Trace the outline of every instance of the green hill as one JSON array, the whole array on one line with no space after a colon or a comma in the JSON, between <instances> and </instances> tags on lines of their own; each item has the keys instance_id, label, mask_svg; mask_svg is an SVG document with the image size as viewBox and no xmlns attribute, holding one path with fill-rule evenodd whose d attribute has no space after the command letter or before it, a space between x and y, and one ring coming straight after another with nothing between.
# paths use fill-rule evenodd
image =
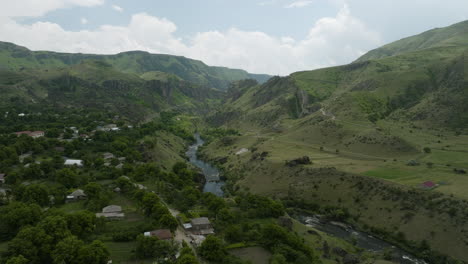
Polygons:
<instances>
[{"instance_id":1,"label":"green hill","mask_svg":"<svg viewBox=\"0 0 468 264\"><path fill-rule=\"evenodd\" d=\"M453 47L466 46L468 43L468 21L464 21L444 28L438 28L427 31L418 35L409 37L389 44L369 52L358 59L357 62L376 59L398 55L404 53L439 47Z\"/></svg>"},{"instance_id":2,"label":"green hill","mask_svg":"<svg viewBox=\"0 0 468 264\"><path fill-rule=\"evenodd\" d=\"M468 207L461 206L456 216L451 216L442 208L434 209L439 202L454 198L453 204L466 204L468 180L463 174L468 166L468 84L467 79L468 21L447 28L434 30L376 49L352 64L310 71L298 72L286 77L273 77L266 83L238 82L230 87L221 109L212 113L208 119L211 124L239 130L242 136L215 141L203 151L208 159L223 162L222 166L237 184L239 188L276 197L283 196L326 206L335 206L351 211L358 225L374 231L381 229L392 237L401 236L416 243L428 243L432 249L460 260L467 261L466 225L464 219L468 213ZM435 197L426 199L429 204L395 201L401 198L395 192L406 191L412 199L428 193ZM291 169L288 162L304 156L309 156L313 164ZM371 190L375 187L376 181L390 189L377 192L384 197L381 201ZM421 191L421 184L428 181L439 183L435 190ZM234 154L244 148L252 151L241 155ZM348 175L354 183L347 185ZM456 263L431 261L428 263Z\"/></svg>"},{"instance_id":3,"label":"green hill","mask_svg":"<svg viewBox=\"0 0 468 264\"><path fill-rule=\"evenodd\" d=\"M18 71L0 70L1 81L0 88L2 95L0 99L0 107L5 108L14 107L19 110L33 109L37 112L46 107L52 107L58 109L72 108L106 110L131 118L135 121L142 121L161 111L172 110L185 110L193 112L201 112L206 111L223 96L221 91L185 81L173 75L162 73L155 75L147 74L146 78L142 78L136 74L120 72L111 65L101 60L85 60L80 63L65 67L45 69L23 69Z\"/></svg>"},{"instance_id":4,"label":"green hill","mask_svg":"<svg viewBox=\"0 0 468 264\"><path fill-rule=\"evenodd\" d=\"M118 70L123 72L140 74L157 71L173 74L187 81L201 85L223 90L227 88L230 82L233 81L252 78L260 82L265 82L271 76L260 74L251 74L243 70L224 68L226 67L214 67L208 66L201 61L189 59L184 57L158 54L151 54L146 52L138 51L126 52L113 55L75 54L43 51L31 51L26 48L10 43L0 42L0 69L9 70L54 68L75 65L85 60L93 59L103 61L113 66Z\"/></svg>"}]
</instances>

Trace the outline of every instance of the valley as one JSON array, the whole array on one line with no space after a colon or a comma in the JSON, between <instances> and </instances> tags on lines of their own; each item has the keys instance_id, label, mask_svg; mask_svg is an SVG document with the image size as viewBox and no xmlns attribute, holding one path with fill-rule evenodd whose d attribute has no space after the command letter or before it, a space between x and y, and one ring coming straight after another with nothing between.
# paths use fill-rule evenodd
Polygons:
<instances>
[{"instance_id":1,"label":"valley","mask_svg":"<svg viewBox=\"0 0 468 264\"><path fill-rule=\"evenodd\" d=\"M0 263L138 263L196 264L201 263L245 264L321 263L325 264L458 263L468 263L468 100L467 64L468 25L466 21L445 28L432 30L373 50L347 65L294 73L283 77L249 73L241 70L207 66L202 62L181 57L134 51L111 55L71 54L29 50L10 43L0 42Z\"/></svg>"}]
</instances>

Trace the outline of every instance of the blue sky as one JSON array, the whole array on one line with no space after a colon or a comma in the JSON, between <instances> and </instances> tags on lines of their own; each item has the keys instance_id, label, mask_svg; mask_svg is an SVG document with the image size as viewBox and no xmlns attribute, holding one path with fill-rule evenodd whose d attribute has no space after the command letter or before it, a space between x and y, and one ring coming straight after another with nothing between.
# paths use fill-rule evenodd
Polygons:
<instances>
[{"instance_id":1,"label":"blue sky","mask_svg":"<svg viewBox=\"0 0 468 264\"><path fill-rule=\"evenodd\" d=\"M0 40L13 42L35 50L51 50L64 52L102 53L109 54L138 49L156 53L180 55L201 60L208 64L246 69L251 72L285 75L292 72L349 63L365 52L386 43L436 27L443 27L466 19L467 0L252 0L173 0L169 1L153 0L0 0Z\"/></svg>"}]
</instances>

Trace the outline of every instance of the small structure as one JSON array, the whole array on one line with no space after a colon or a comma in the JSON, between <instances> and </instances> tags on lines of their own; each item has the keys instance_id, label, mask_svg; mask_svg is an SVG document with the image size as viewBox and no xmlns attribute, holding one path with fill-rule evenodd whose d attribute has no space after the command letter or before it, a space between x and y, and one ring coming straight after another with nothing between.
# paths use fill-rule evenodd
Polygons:
<instances>
[{"instance_id":1,"label":"small structure","mask_svg":"<svg viewBox=\"0 0 468 264\"><path fill-rule=\"evenodd\" d=\"M184 229L187 230L191 230L192 228L192 227L191 223L187 223L183 224Z\"/></svg>"},{"instance_id":2,"label":"small structure","mask_svg":"<svg viewBox=\"0 0 468 264\"><path fill-rule=\"evenodd\" d=\"M69 159L67 159L64 164L66 166L75 166L82 167L83 165L83 160Z\"/></svg>"},{"instance_id":3,"label":"small structure","mask_svg":"<svg viewBox=\"0 0 468 264\"><path fill-rule=\"evenodd\" d=\"M140 190L147 190L147 187L141 184L136 184L135 182L134 187L135 187L139 189Z\"/></svg>"},{"instance_id":4,"label":"small structure","mask_svg":"<svg viewBox=\"0 0 468 264\"><path fill-rule=\"evenodd\" d=\"M96 213L96 217L103 217L110 220L119 220L125 217L125 215L122 211L122 207L117 205L110 205L106 207L105 206L102 210L102 213Z\"/></svg>"},{"instance_id":5,"label":"small structure","mask_svg":"<svg viewBox=\"0 0 468 264\"><path fill-rule=\"evenodd\" d=\"M85 194L83 190L79 189L78 189L66 196L66 202L73 202L81 200L83 200L87 199L87 195Z\"/></svg>"},{"instance_id":6,"label":"small structure","mask_svg":"<svg viewBox=\"0 0 468 264\"><path fill-rule=\"evenodd\" d=\"M199 217L201 218L196 218L192 219L190 224L192 225L192 233L196 234L197 235L203 235L214 234L214 230L211 224L211 223L207 217Z\"/></svg>"},{"instance_id":7,"label":"small structure","mask_svg":"<svg viewBox=\"0 0 468 264\"><path fill-rule=\"evenodd\" d=\"M173 237L171 231L167 229L158 229L160 230L156 230L147 232L144 233L144 236L149 237L156 237L161 240L172 240Z\"/></svg>"},{"instance_id":8,"label":"small structure","mask_svg":"<svg viewBox=\"0 0 468 264\"><path fill-rule=\"evenodd\" d=\"M103 131L107 132L112 131L118 131L120 130L117 126L116 124L110 124L103 126L99 126L95 129L98 131Z\"/></svg>"},{"instance_id":9,"label":"small structure","mask_svg":"<svg viewBox=\"0 0 468 264\"><path fill-rule=\"evenodd\" d=\"M115 158L114 154L113 154L109 152L105 152L107 153L103 153L103 159L106 160Z\"/></svg>"},{"instance_id":10,"label":"small structure","mask_svg":"<svg viewBox=\"0 0 468 264\"><path fill-rule=\"evenodd\" d=\"M6 174L4 173L0 173L0 184L4 184L5 182Z\"/></svg>"},{"instance_id":11,"label":"small structure","mask_svg":"<svg viewBox=\"0 0 468 264\"><path fill-rule=\"evenodd\" d=\"M407 166L419 166L420 164L418 161L414 160L410 160L407 162Z\"/></svg>"},{"instance_id":12,"label":"small structure","mask_svg":"<svg viewBox=\"0 0 468 264\"><path fill-rule=\"evenodd\" d=\"M58 152L64 152L65 150L65 148L63 147L55 147L54 150Z\"/></svg>"},{"instance_id":13,"label":"small structure","mask_svg":"<svg viewBox=\"0 0 468 264\"><path fill-rule=\"evenodd\" d=\"M22 131L18 132L13 133L18 136L25 135L29 136L33 138L37 138L42 137L46 134L45 133L44 131Z\"/></svg>"},{"instance_id":14,"label":"small structure","mask_svg":"<svg viewBox=\"0 0 468 264\"><path fill-rule=\"evenodd\" d=\"M430 189L432 189L438 186L439 185L431 181L427 181L423 183L420 186L421 188L429 190Z\"/></svg>"},{"instance_id":15,"label":"small structure","mask_svg":"<svg viewBox=\"0 0 468 264\"><path fill-rule=\"evenodd\" d=\"M249 152L250 151L246 148L242 148L234 154L239 155Z\"/></svg>"},{"instance_id":16,"label":"small structure","mask_svg":"<svg viewBox=\"0 0 468 264\"><path fill-rule=\"evenodd\" d=\"M31 136L33 138L37 138L45 136L45 132L43 131L34 131L32 132L31 132L29 136Z\"/></svg>"}]
</instances>

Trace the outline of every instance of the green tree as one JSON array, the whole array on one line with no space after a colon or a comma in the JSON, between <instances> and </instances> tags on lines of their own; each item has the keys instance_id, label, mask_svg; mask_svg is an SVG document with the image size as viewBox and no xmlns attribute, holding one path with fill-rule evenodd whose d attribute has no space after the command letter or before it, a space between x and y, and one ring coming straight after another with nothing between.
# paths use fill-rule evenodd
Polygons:
<instances>
[{"instance_id":1,"label":"green tree","mask_svg":"<svg viewBox=\"0 0 468 264\"><path fill-rule=\"evenodd\" d=\"M57 244L51 254L53 261L53 263L58 264L64 264L62 263L71 264L80 264L80 252L83 246L84 246L84 242L80 240L74 236L68 236L61 241L57 243Z\"/></svg>"},{"instance_id":2,"label":"green tree","mask_svg":"<svg viewBox=\"0 0 468 264\"><path fill-rule=\"evenodd\" d=\"M23 256L21 255L13 257L12 257L7 260L6 264L27 264L31 262Z\"/></svg>"},{"instance_id":3,"label":"green tree","mask_svg":"<svg viewBox=\"0 0 468 264\"><path fill-rule=\"evenodd\" d=\"M20 186L16 191L15 193L17 197L17 199L23 202L28 203L35 203L41 206L45 206L49 205L50 202L49 195L48 191L44 186L35 184L35 185L24 186Z\"/></svg>"},{"instance_id":4,"label":"green tree","mask_svg":"<svg viewBox=\"0 0 468 264\"><path fill-rule=\"evenodd\" d=\"M44 230L48 236L52 237L53 241L56 243L61 240L71 235L71 232L69 231L67 222L65 218L65 217L58 215L52 215L54 216L49 216L45 218L39 222L38 227Z\"/></svg>"},{"instance_id":5,"label":"green tree","mask_svg":"<svg viewBox=\"0 0 468 264\"><path fill-rule=\"evenodd\" d=\"M11 238L15 236L19 229L27 225L33 225L37 223L40 219L42 212L41 208L36 204L30 204L30 205L18 202L12 202L5 206L0 207L0 240L6 240Z\"/></svg>"},{"instance_id":6,"label":"green tree","mask_svg":"<svg viewBox=\"0 0 468 264\"><path fill-rule=\"evenodd\" d=\"M68 188L77 187L79 182L79 179L77 173L76 173L72 170L68 168L65 168L58 171L57 170L56 177L56 181L62 184L66 187Z\"/></svg>"},{"instance_id":7,"label":"green tree","mask_svg":"<svg viewBox=\"0 0 468 264\"><path fill-rule=\"evenodd\" d=\"M48 235L42 228L36 227L25 227L18 233L16 237L9 242L8 247L7 254L11 256L17 256L21 255L28 259L32 264L51 263L52 261L50 257L51 249L53 245L53 238Z\"/></svg>"},{"instance_id":8,"label":"green tree","mask_svg":"<svg viewBox=\"0 0 468 264\"><path fill-rule=\"evenodd\" d=\"M215 236L211 235L209 235L203 242L199 248L199 252L200 256L209 261L217 262L221 262L223 259L227 254L227 252L225 246L221 240Z\"/></svg>"},{"instance_id":9,"label":"green tree","mask_svg":"<svg viewBox=\"0 0 468 264\"><path fill-rule=\"evenodd\" d=\"M164 214L159 218L159 222L162 226L171 230L171 232L173 232L177 229L178 225L178 220L177 222L176 218L169 214Z\"/></svg>"},{"instance_id":10,"label":"green tree","mask_svg":"<svg viewBox=\"0 0 468 264\"><path fill-rule=\"evenodd\" d=\"M82 247L79 253L79 263L94 264L105 264L109 261L110 254L108 250L102 242L98 240L94 240L90 245L86 245Z\"/></svg>"},{"instance_id":11,"label":"green tree","mask_svg":"<svg viewBox=\"0 0 468 264\"><path fill-rule=\"evenodd\" d=\"M95 214L88 211L82 211L72 214L70 214L66 215L66 219L68 227L72 234L76 236L81 238L85 237L93 232L94 232L96 225L96 216Z\"/></svg>"}]
</instances>

